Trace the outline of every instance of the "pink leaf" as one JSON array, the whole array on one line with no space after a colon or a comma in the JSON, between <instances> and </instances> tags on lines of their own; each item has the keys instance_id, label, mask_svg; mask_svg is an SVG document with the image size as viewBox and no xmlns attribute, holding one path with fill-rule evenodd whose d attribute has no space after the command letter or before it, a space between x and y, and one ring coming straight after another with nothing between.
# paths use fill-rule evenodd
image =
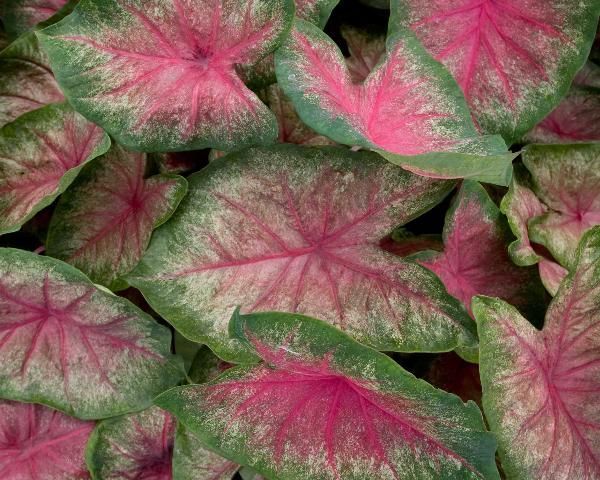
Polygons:
<instances>
[{"instance_id":1,"label":"pink leaf","mask_svg":"<svg viewBox=\"0 0 600 480\"><path fill-rule=\"evenodd\" d=\"M0 478L8 480L39 480L43 479L62 480L86 480L90 478L85 464L84 453L87 440L95 423L75 419L55 410L39 405L4 401L0 401Z\"/></svg>"}]
</instances>

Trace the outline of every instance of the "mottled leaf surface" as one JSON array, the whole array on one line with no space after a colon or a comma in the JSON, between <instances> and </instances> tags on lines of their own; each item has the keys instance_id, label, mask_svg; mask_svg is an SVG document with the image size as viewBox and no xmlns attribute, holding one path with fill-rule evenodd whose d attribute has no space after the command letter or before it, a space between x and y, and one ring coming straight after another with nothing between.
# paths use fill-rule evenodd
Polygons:
<instances>
[{"instance_id":1,"label":"mottled leaf surface","mask_svg":"<svg viewBox=\"0 0 600 480\"><path fill-rule=\"evenodd\" d=\"M184 376L180 361L170 354L170 332L126 300L96 287L78 270L58 260L15 249L0 249L0 350L3 360L0 366L0 396L15 400L41 402L81 418L103 418L127 412L147 406L154 396L177 383Z\"/></svg>"},{"instance_id":2,"label":"mottled leaf surface","mask_svg":"<svg viewBox=\"0 0 600 480\"><path fill-rule=\"evenodd\" d=\"M47 104L64 101L64 97L57 84L48 64L48 59L39 46L37 38L34 33L30 33L13 42L10 46L0 52L0 128L23 114L41 107Z\"/></svg>"},{"instance_id":3,"label":"mottled leaf surface","mask_svg":"<svg viewBox=\"0 0 600 480\"><path fill-rule=\"evenodd\" d=\"M386 48L385 35L374 33L347 25L340 27L340 32L347 45L349 55L346 59L346 64L353 83L358 84L364 82L386 52Z\"/></svg>"},{"instance_id":4,"label":"mottled leaf surface","mask_svg":"<svg viewBox=\"0 0 600 480\"><path fill-rule=\"evenodd\" d=\"M48 254L72 264L88 275L93 282L113 287L117 279L130 271L139 261L148 245L153 229L168 220L187 191L185 178L172 175L157 175L145 179L146 155L127 151L116 145L108 153L86 167L71 186L62 196L56 208L50 225L46 247Z\"/></svg>"},{"instance_id":5,"label":"mottled leaf surface","mask_svg":"<svg viewBox=\"0 0 600 480\"><path fill-rule=\"evenodd\" d=\"M454 185L450 182L434 181L408 173L390 164L374 153L350 151L332 147L314 148L283 145L250 150L213 161L208 167L188 178L190 191L170 221L156 231L147 253L126 281L141 290L153 308L190 339L207 344L225 360L242 361L247 351L237 341L227 338L227 324L237 305L244 311L285 311L309 314L334 324L361 340L379 349L400 351L447 351L461 344L473 345L472 324L459 304L447 294L441 283L426 269L388 253L379 247L379 240L396 226L417 217L440 201Z\"/></svg>"},{"instance_id":6,"label":"mottled leaf surface","mask_svg":"<svg viewBox=\"0 0 600 480\"><path fill-rule=\"evenodd\" d=\"M135 150L154 151L187 150L210 147L231 150L258 143L270 143L276 136L275 119L268 109L244 84L236 72L236 66L251 65L276 48L289 26L293 15L293 2L289 0L204 0L197 2L186 0L83 0L71 15L38 34L49 55L58 81L66 96L76 109L103 127L122 144Z\"/></svg>"},{"instance_id":7,"label":"mottled leaf surface","mask_svg":"<svg viewBox=\"0 0 600 480\"><path fill-rule=\"evenodd\" d=\"M302 480L309 478L332 479L382 479L499 478L494 462L495 440L485 431L481 414L474 403L463 404L459 398L436 389L409 374L388 357L356 342L334 327L317 320L292 314L266 313L244 316L234 315L230 328L232 334L252 347L265 363L233 368L208 384L174 388L158 397L156 403L175 414L178 419L211 447L240 463L249 466L271 479Z\"/></svg>"},{"instance_id":8,"label":"mottled leaf surface","mask_svg":"<svg viewBox=\"0 0 600 480\"><path fill-rule=\"evenodd\" d=\"M16 231L37 212L49 204L69 186L85 163L107 151L111 142L100 128L86 120L66 104L53 104L28 113L0 129L0 234Z\"/></svg>"},{"instance_id":9,"label":"mottled leaf surface","mask_svg":"<svg viewBox=\"0 0 600 480\"><path fill-rule=\"evenodd\" d=\"M566 278L549 308L543 331L538 331L511 306L497 299L478 297L472 305L478 323L480 339L480 368L483 387L483 406L491 428L498 438L500 458L508 478L539 478L592 480L600 477L600 412L597 399L600 388L600 253L600 228L596 227L583 237L573 272Z\"/></svg>"},{"instance_id":10,"label":"mottled leaf surface","mask_svg":"<svg viewBox=\"0 0 600 480\"><path fill-rule=\"evenodd\" d=\"M44 406L7 401L0 401L0 478L10 480L88 480L89 476L84 459L84 451L87 440L94 427L93 422L79 420Z\"/></svg>"},{"instance_id":11,"label":"mottled leaf surface","mask_svg":"<svg viewBox=\"0 0 600 480\"><path fill-rule=\"evenodd\" d=\"M476 295L486 295L502 298L523 311L530 313L543 303L543 292L535 268L524 268L516 266L511 260L507 252L508 244L513 238L502 214L481 185L472 181L464 181L447 213L443 232L444 244L444 251L440 253L431 253L416 257L420 263L436 273L443 282L449 293L460 300L471 314L471 298Z\"/></svg>"},{"instance_id":12,"label":"mottled leaf surface","mask_svg":"<svg viewBox=\"0 0 600 480\"><path fill-rule=\"evenodd\" d=\"M509 144L517 140L550 112L556 106L567 91L573 78L586 60L596 29L600 4L597 0L586 0L575 2L568 0L461 0L449 1L393 0L390 25L392 30L408 27L412 29L430 53L449 69L464 93L477 124L484 133L501 133Z\"/></svg>"},{"instance_id":13,"label":"mottled leaf surface","mask_svg":"<svg viewBox=\"0 0 600 480\"><path fill-rule=\"evenodd\" d=\"M11 37L14 38L31 29L40 23L49 19L60 11L70 0L3 0L3 4L0 8L0 13L4 25Z\"/></svg>"},{"instance_id":14,"label":"mottled leaf surface","mask_svg":"<svg viewBox=\"0 0 600 480\"><path fill-rule=\"evenodd\" d=\"M523 162L532 175L533 189L538 198L548 207L548 211L529 221L529 233L532 240L546 247L562 266L570 268L573 264L578 243L583 233L594 225L600 224L600 144L583 144L579 145L532 145L523 152Z\"/></svg>"}]
</instances>

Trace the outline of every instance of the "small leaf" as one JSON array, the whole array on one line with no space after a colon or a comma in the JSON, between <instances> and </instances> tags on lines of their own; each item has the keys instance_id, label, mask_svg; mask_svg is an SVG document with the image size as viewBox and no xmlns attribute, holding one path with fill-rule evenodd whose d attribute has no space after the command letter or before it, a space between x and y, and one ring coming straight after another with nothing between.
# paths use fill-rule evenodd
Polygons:
<instances>
[{"instance_id":1,"label":"small leaf","mask_svg":"<svg viewBox=\"0 0 600 480\"><path fill-rule=\"evenodd\" d=\"M185 178L172 175L158 175L145 179L146 155L127 151L115 145L108 153L85 168L72 185L62 196L57 206L50 225L46 247L48 254L72 264L88 275L93 282L114 288L118 278L132 270L139 261L148 245L153 229L166 221L173 213L187 190Z\"/></svg>"},{"instance_id":2,"label":"small leaf","mask_svg":"<svg viewBox=\"0 0 600 480\"><path fill-rule=\"evenodd\" d=\"M584 232L593 226L600 224L600 144L578 144L574 145L532 145L527 147L523 153L523 162L532 175L534 193L548 207L548 211L529 221L529 233L532 240L546 247L554 257L563 267L570 268L574 262L577 246Z\"/></svg>"},{"instance_id":3,"label":"small leaf","mask_svg":"<svg viewBox=\"0 0 600 480\"><path fill-rule=\"evenodd\" d=\"M591 480L600 477L600 461L598 457L598 446L600 442L600 414L597 398L600 387L600 344L598 335L600 323L600 227L595 227L582 238L573 272L563 282L547 313L544 329L539 332L511 306L499 300L479 296L473 303L473 310L478 323L480 338L480 369L483 388L483 406L491 428L498 438L500 458L508 478L534 479L539 478Z\"/></svg>"},{"instance_id":4,"label":"small leaf","mask_svg":"<svg viewBox=\"0 0 600 480\"><path fill-rule=\"evenodd\" d=\"M317 28L309 23L296 20L292 33L277 52L275 58L278 82L294 104L301 119L315 130L340 143L379 150L391 161L421 174L446 178L469 177L505 184L510 175L512 155L507 154L504 142L499 138L479 137L471 121L467 106L455 82L445 69L431 58L415 38L408 32L397 32L387 38L387 55L360 85L354 84L341 53L333 41Z\"/></svg>"},{"instance_id":5,"label":"small leaf","mask_svg":"<svg viewBox=\"0 0 600 480\"><path fill-rule=\"evenodd\" d=\"M47 104L64 101L64 97L58 86L48 64L48 60L44 52L40 49L37 38L33 32L23 36L14 42L8 47L0 52L0 127L14 120L23 114L41 107Z\"/></svg>"},{"instance_id":6,"label":"small leaf","mask_svg":"<svg viewBox=\"0 0 600 480\"><path fill-rule=\"evenodd\" d=\"M396 231L402 229L398 229L389 236L380 241L380 245L382 249L389 252L402 257L406 257L419 252L427 250L442 251L444 247L441 235L433 234L414 235L410 234L395 235Z\"/></svg>"},{"instance_id":7,"label":"small leaf","mask_svg":"<svg viewBox=\"0 0 600 480\"><path fill-rule=\"evenodd\" d=\"M343 25L340 29L340 32L347 45L350 56L346 58L346 64L353 83L361 85L385 55L386 51L386 43L384 35L371 32L347 25Z\"/></svg>"},{"instance_id":8,"label":"small leaf","mask_svg":"<svg viewBox=\"0 0 600 480\"><path fill-rule=\"evenodd\" d=\"M544 302L544 292L539 281L536 269L518 267L513 264L507 252L507 245L513 237L503 216L482 186L473 181L464 181L447 213L443 234L445 247L443 253L415 254L415 259L438 275L446 287L449 293L459 299L471 315L471 298L476 295L485 295L498 297L507 301L527 314L534 315Z\"/></svg>"},{"instance_id":9,"label":"small leaf","mask_svg":"<svg viewBox=\"0 0 600 480\"><path fill-rule=\"evenodd\" d=\"M170 354L170 333L126 300L97 288L81 272L58 260L15 249L0 249L0 351L4 359L0 366L0 396L11 399L44 403L80 418L103 418L146 407L155 395L178 382L183 377L183 370L179 360Z\"/></svg>"},{"instance_id":10,"label":"small leaf","mask_svg":"<svg viewBox=\"0 0 600 480\"><path fill-rule=\"evenodd\" d=\"M55 15L64 7L69 3L69 0L3 0L4 5L0 6L0 14L2 17L2 21L10 37L15 38L36 26L36 25L49 19Z\"/></svg>"},{"instance_id":11,"label":"small leaf","mask_svg":"<svg viewBox=\"0 0 600 480\"><path fill-rule=\"evenodd\" d=\"M553 261L542 258L539 261L539 272L541 280L545 287L552 296L556 295L560 285L568 273L566 269L557 263Z\"/></svg>"},{"instance_id":12,"label":"small leaf","mask_svg":"<svg viewBox=\"0 0 600 480\"><path fill-rule=\"evenodd\" d=\"M99 127L85 120L66 103L50 105L28 113L0 129L0 234L16 231L37 212L47 206L67 188L77 175L84 164L107 151L111 142Z\"/></svg>"},{"instance_id":13,"label":"small leaf","mask_svg":"<svg viewBox=\"0 0 600 480\"><path fill-rule=\"evenodd\" d=\"M332 147L315 148L281 145L228 155L188 178L190 191L171 220L156 231L146 255L126 281L140 289L153 308L190 339L209 345L222 359L238 362L248 359L249 351L227 336L227 325L233 311L239 305L243 311L290 311L318 316L378 349L398 351L447 351L462 345L475 346L474 326L457 301L449 296L435 275L423 268L386 252L379 247L379 240L396 226L417 217L443 199L454 184L418 177L393 166L374 153L350 151Z\"/></svg>"},{"instance_id":14,"label":"small leaf","mask_svg":"<svg viewBox=\"0 0 600 480\"><path fill-rule=\"evenodd\" d=\"M558 0L532 0L525 2L514 0L469 0L430 2L419 0L393 0L390 24L392 31L411 28L430 53L447 67L462 89L481 131L492 134L501 133L509 145L517 140L550 112L561 100L578 70L583 66L595 34L600 6L598 0L584 0L577 2Z\"/></svg>"},{"instance_id":15,"label":"small leaf","mask_svg":"<svg viewBox=\"0 0 600 480\"><path fill-rule=\"evenodd\" d=\"M134 150L155 151L188 150L210 147L231 150L258 143L270 143L276 136L275 120L267 108L244 84L236 72L236 66L251 65L276 48L289 27L293 14L293 0L235 0L232 4L221 0L203 0L197 3L186 0L83 0L73 13L60 22L37 33L48 53L58 81L70 102L77 110L106 129L119 143Z\"/></svg>"},{"instance_id":16,"label":"small leaf","mask_svg":"<svg viewBox=\"0 0 600 480\"><path fill-rule=\"evenodd\" d=\"M0 478L8 480L48 479L57 480L88 480L89 476L84 459L84 452L87 440L94 427L94 422L83 421L70 417L58 411L39 405L0 400Z\"/></svg>"},{"instance_id":17,"label":"small leaf","mask_svg":"<svg viewBox=\"0 0 600 480\"><path fill-rule=\"evenodd\" d=\"M265 313L244 316L234 315L230 327L231 334L251 346L267 364L232 368L209 384L173 388L158 397L156 403L168 410L212 448L272 479L325 479L458 478L499 478L494 461L495 441L484 429L481 413L474 403L464 404L456 397L434 388L409 374L388 357L356 342L335 328L318 320L291 314Z\"/></svg>"}]
</instances>

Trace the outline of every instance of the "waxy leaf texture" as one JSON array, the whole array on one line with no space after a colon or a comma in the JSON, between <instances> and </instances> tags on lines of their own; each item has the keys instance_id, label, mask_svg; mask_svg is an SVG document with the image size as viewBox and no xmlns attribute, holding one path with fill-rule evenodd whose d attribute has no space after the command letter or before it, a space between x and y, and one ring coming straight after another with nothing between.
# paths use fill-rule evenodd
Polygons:
<instances>
[{"instance_id":1,"label":"waxy leaf texture","mask_svg":"<svg viewBox=\"0 0 600 480\"><path fill-rule=\"evenodd\" d=\"M1 400L0 405L0 478L10 480L86 480L90 478L84 461L84 449L94 426L93 422L79 420L68 416L56 410L44 406Z\"/></svg>"},{"instance_id":2,"label":"waxy leaf texture","mask_svg":"<svg viewBox=\"0 0 600 480\"><path fill-rule=\"evenodd\" d=\"M48 59L41 49L34 33L30 33L20 38L0 53L0 67L2 81L0 83L0 127L14 120L23 114L49 104L63 101L64 97L58 86L48 64Z\"/></svg>"},{"instance_id":3,"label":"waxy leaf texture","mask_svg":"<svg viewBox=\"0 0 600 480\"><path fill-rule=\"evenodd\" d=\"M58 260L19 250L0 248L0 350L3 360L0 366L0 397L16 400L40 402L81 418L97 419L125 413L149 405L153 397L179 381L183 375L182 364L170 354L170 332L126 300L98 288L76 269Z\"/></svg>"},{"instance_id":4,"label":"waxy leaf texture","mask_svg":"<svg viewBox=\"0 0 600 480\"><path fill-rule=\"evenodd\" d=\"M144 179L147 165L146 154L125 151L116 145L111 151L86 167L73 184L62 196L56 208L50 225L46 247L48 254L72 264L85 273L96 283L114 287L117 279L130 271L139 261L148 245L153 229L167 220L174 211L185 194L187 188L185 178L172 175L158 175Z\"/></svg>"},{"instance_id":5,"label":"waxy leaf texture","mask_svg":"<svg viewBox=\"0 0 600 480\"><path fill-rule=\"evenodd\" d=\"M592 480L600 477L600 411L597 400L600 384L600 227L595 227L583 237L572 273L564 280L547 313L543 331L538 331L511 306L497 299L478 297L473 301L473 309L478 323L480 339L480 366L483 389L483 406L491 428L498 438L500 458L508 478L539 478Z\"/></svg>"},{"instance_id":6,"label":"waxy leaf texture","mask_svg":"<svg viewBox=\"0 0 600 480\"><path fill-rule=\"evenodd\" d=\"M384 251L378 242L395 227L417 217L443 199L453 186L452 182L431 180L408 173L371 152L355 152L333 147L316 148L282 145L237 153L216 160L200 172L189 177L189 192L174 216L154 233L149 249L138 266L125 280L140 289L152 307L188 338L208 345L225 360L240 361L248 354L239 343L227 337L227 326L233 310L240 305L243 312L262 311L284 311L302 313L322 318L377 349L399 351L448 351L460 345L475 346L474 326L458 302L448 295L436 276L420 266Z\"/></svg>"},{"instance_id":7,"label":"waxy leaf texture","mask_svg":"<svg viewBox=\"0 0 600 480\"><path fill-rule=\"evenodd\" d=\"M382 479L499 478L494 461L495 440L484 429L481 413L473 402L465 404L457 397L436 389L409 374L388 357L356 342L337 329L318 320L291 314L270 313L241 316L235 313L230 326L231 333L252 347L264 362L254 366L241 366L228 370L211 383L173 388L156 399L158 405L174 413L181 422L214 449L272 479L301 480L309 478L332 479Z\"/></svg>"},{"instance_id":8,"label":"waxy leaf texture","mask_svg":"<svg viewBox=\"0 0 600 480\"><path fill-rule=\"evenodd\" d=\"M600 7L599 0L584 0L575 2L568 0L467 0L446 1L392 0L391 31L410 27L431 54L448 68L463 91L478 127L485 133L501 133L509 145L517 140L550 112L559 102L567 91L573 78L586 60L596 29Z\"/></svg>"},{"instance_id":9,"label":"waxy leaf texture","mask_svg":"<svg viewBox=\"0 0 600 480\"><path fill-rule=\"evenodd\" d=\"M276 137L277 127L275 119L266 106L244 85L236 70L236 66L251 65L275 49L290 25L294 9L292 0L83 0L69 16L38 34L49 56L58 81L70 103L87 117L101 126L121 144L134 150L153 151L187 150L210 147L228 151L254 144L270 143Z\"/></svg>"},{"instance_id":10,"label":"waxy leaf texture","mask_svg":"<svg viewBox=\"0 0 600 480\"><path fill-rule=\"evenodd\" d=\"M294 104L301 119L315 130L340 143L385 151L399 156L385 155L388 159L420 174L436 177L455 178L467 176L505 185L510 176L512 155L506 155L506 146L500 137L479 137L471 121L467 106L456 84L447 71L430 57L416 39L408 31L398 32L387 38L387 55L362 83L354 83L343 56L334 42L316 27L306 22L296 20L292 32L275 55L278 82ZM438 153L432 158L423 154Z\"/></svg>"},{"instance_id":11,"label":"waxy leaf texture","mask_svg":"<svg viewBox=\"0 0 600 480\"><path fill-rule=\"evenodd\" d=\"M70 185L85 163L107 151L110 145L110 140L99 127L87 121L67 104L51 104L26 114L0 129L0 234L16 231L37 212L51 203Z\"/></svg>"}]
</instances>

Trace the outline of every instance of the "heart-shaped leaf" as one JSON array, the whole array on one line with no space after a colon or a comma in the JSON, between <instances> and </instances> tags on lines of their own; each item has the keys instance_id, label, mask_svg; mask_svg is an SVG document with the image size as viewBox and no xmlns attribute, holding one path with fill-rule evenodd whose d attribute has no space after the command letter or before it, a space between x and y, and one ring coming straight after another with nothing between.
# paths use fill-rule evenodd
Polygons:
<instances>
[{"instance_id":1,"label":"heart-shaped leaf","mask_svg":"<svg viewBox=\"0 0 600 480\"><path fill-rule=\"evenodd\" d=\"M126 300L96 287L78 270L58 260L15 249L0 249L0 351L4 360L0 365L0 397L16 400L41 402L81 418L104 418L142 408L150 403L153 397L179 381L183 375L182 363L170 354L170 332Z\"/></svg>"},{"instance_id":2,"label":"heart-shaped leaf","mask_svg":"<svg viewBox=\"0 0 600 480\"><path fill-rule=\"evenodd\" d=\"M393 0L390 25L394 31L410 27L430 53L447 67L462 89L478 125L483 132L501 134L509 144L517 140L550 112L556 106L567 91L574 76L584 64L595 34L600 6L598 0L584 0L577 2L558 0L532 0L525 2L514 0L466 0L429 2L420 0Z\"/></svg>"},{"instance_id":3,"label":"heart-shaped leaf","mask_svg":"<svg viewBox=\"0 0 600 480\"><path fill-rule=\"evenodd\" d=\"M431 58L410 32L395 33L387 38L387 55L361 84L354 84L343 57L335 43L316 27L297 19L291 33L275 56L278 82L293 102L301 119L317 131L340 143L384 151L386 158L408 169L431 176L448 178L469 177L506 185L510 178L512 155L506 154L506 146L500 137L478 137L465 102L456 83L445 69ZM480 159L479 154L491 156Z\"/></svg>"},{"instance_id":4,"label":"heart-shaped leaf","mask_svg":"<svg viewBox=\"0 0 600 480\"><path fill-rule=\"evenodd\" d=\"M47 57L39 47L38 40L34 33L30 33L18 39L0 53L0 127L14 120L21 115L50 103L60 102L64 100L64 96L60 90L49 67Z\"/></svg>"},{"instance_id":5,"label":"heart-shaped leaf","mask_svg":"<svg viewBox=\"0 0 600 480\"><path fill-rule=\"evenodd\" d=\"M600 463L598 447L600 443L600 412L597 399L600 388L600 266L600 226L583 236L574 270L562 284L547 313L544 329L539 332L511 306L497 299L479 297L473 300L473 310L478 323L480 338L480 367L483 390L483 403L487 419L499 442L499 452L507 478L592 479L600 477Z\"/></svg>"},{"instance_id":6,"label":"heart-shaped leaf","mask_svg":"<svg viewBox=\"0 0 600 480\"><path fill-rule=\"evenodd\" d=\"M231 154L214 162L189 178L190 192L170 221L156 231L146 255L126 280L141 290L151 306L188 338L208 345L225 360L243 361L249 351L227 336L228 321L237 305L245 312L271 310L299 312L320 317L380 350L409 351L447 351L461 344L476 346L472 330L474 326L460 305L448 295L440 282L426 269L388 253L379 247L379 240L395 227L418 216L440 201L454 185L450 182L436 181L413 175L388 163L376 154L331 147L315 148L282 145Z\"/></svg>"},{"instance_id":7,"label":"heart-shaped leaf","mask_svg":"<svg viewBox=\"0 0 600 480\"><path fill-rule=\"evenodd\" d=\"M103 127L122 144L135 150L153 151L186 150L211 147L228 151L252 144L273 142L277 131L274 117L267 108L243 83L236 72L236 66L251 65L276 48L289 27L294 9L292 0L204 0L197 2L186 0L83 0L69 17L37 34L48 53L58 81L72 105L79 111Z\"/></svg>"},{"instance_id":8,"label":"heart-shaped leaf","mask_svg":"<svg viewBox=\"0 0 600 480\"><path fill-rule=\"evenodd\" d=\"M476 295L485 295L498 297L507 301L525 313L534 316L543 304L544 294L535 268L524 268L514 265L507 252L507 246L513 237L504 217L481 185L472 181L464 181L447 213L443 234L445 250L441 253L430 252L423 254L417 254L413 257L421 264L436 273L446 287L449 293L459 299L471 314L471 298Z\"/></svg>"},{"instance_id":9,"label":"heart-shaped leaf","mask_svg":"<svg viewBox=\"0 0 600 480\"><path fill-rule=\"evenodd\" d=\"M58 411L39 405L5 401L0 401L0 478L8 480L35 480L39 479L58 480L88 480L89 476L84 459L84 452L87 440L94 427L94 422L83 421L70 417Z\"/></svg>"},{"instance_id":10,"label":"heart-shaped leaf","mask_svg":"<svg viewBox=\"0 0 600 480\"><path fill-rule=\"evenodd\" d=\"M158 175L145 179L146 155L127 151L116 145L105 155L85 168L68 191L63 194L57 206L50 225L46 247L48 254L72 264L84 272L96 283L114 287L118 284L117 279L130 271L139 261L148 245L153 229L164 222L170 217L185 194L187 188L185 178L172 175Z\"/></svg>"},{"instance_id":11,"label":"heart-shaped leaf","mask_svg":"<svg viewBox=\"0 0 600 480\"><path fill-rule=\"evenodd\" d=\"M3 23L10 37L15 38L36 26L36 25L49 19L58 13L64 7L69 3L69 0L3 0L3 5L0 6L0 14Z\"/></svg>"},{"instance_id":12,"label":"heart-shaped leaf","mask_svg":"<svg viewBox=\"0 0 600 480\"><path fill-rule=\"evenodd\" d=\"M532 145L527 147L523 153L523 162L532 175L533 189L538 198L548 207L548 211L534 218L528 222L529 233L531 240L546 247L562 266L570 268L574 261L578 243L583 233L594 225L600 224L600 144L578 144L576 145Z\"/></svg>"},{"instance_id":13,"label":"heart-shaped leaf","mask_svg":"<svg viewBox=\"0 0 600 480\"><path fill-rule=\"evenodd\" d=\"M100 128L84 119L67 104L53 104L28 113L0 129L0 234L16 231L36 213L49 204L69 186L85 163L107 151L110 145L110 141Z\"/></svg>"},{"instance_id":14,"label":"heart-shaped leaf","mask_svg":"<svg viewBox=\"0 0 600 480\"><path fill-rule=\"evenodd\" d=\"M231 334L250 346L267 363L230 369L211 383L174 388L157 397L156 403L171 412L208 445L239 463L249 466L271 479L349 479L434 478L499 478L494 462L495 440L485 431L481 414L474 403L463 404L459 398L436 389L406 372L390 358L356 342L337 329L320 321L294 314L269 313L241 316L235 313L230 326Z\"/></svg>"}]
</instances>

